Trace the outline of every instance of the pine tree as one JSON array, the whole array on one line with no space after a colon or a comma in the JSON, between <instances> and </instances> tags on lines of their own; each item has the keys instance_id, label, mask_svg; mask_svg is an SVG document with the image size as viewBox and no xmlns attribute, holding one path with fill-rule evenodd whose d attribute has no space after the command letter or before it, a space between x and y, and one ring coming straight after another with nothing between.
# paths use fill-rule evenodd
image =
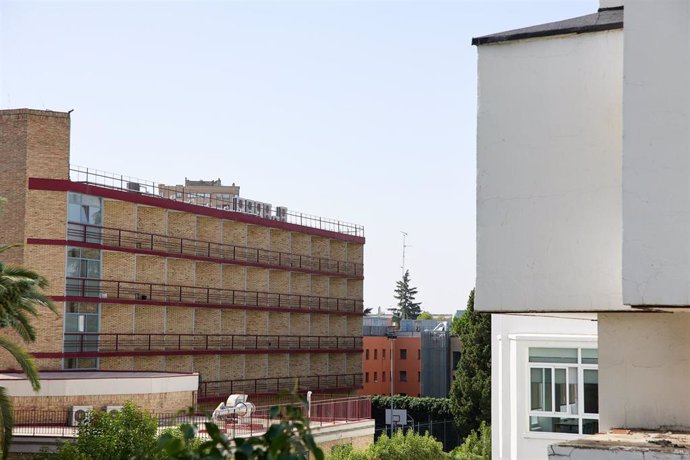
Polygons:
<instances>
[{"instance_id":1,"label":"pine tree","mask_svg":"<svg viewBox=\"0 0 690 460\"><path fill-rule=\"evenodd\" d=\"M482 421L489 424L491 419L491 315L486 313L479 313L474 311L474 290L472 290L467 303L467 309L461 317L454 320L451 327L453 332L459 336L462 344L462 351L455 379L451 387L450 396L451 411L460 435L465 438L473 430L479 430Z\"/></svg>"},{"instance_id":2,"label":"pine tree","mask_svg":"<svg viewBox=\"0 0 690 460\"><path fill-rule=\"evenodd\" d=\"M397 308L391 308L388 310L393 312L393 319L397 322L402 319L416 319L421 312L421 302L415 302L415 297L417 294L417 288L410 286L410 281L409 270L406 270L401 281L396 282L396 286L394 298L399 301Z\"/></svg>"}]
</instances>

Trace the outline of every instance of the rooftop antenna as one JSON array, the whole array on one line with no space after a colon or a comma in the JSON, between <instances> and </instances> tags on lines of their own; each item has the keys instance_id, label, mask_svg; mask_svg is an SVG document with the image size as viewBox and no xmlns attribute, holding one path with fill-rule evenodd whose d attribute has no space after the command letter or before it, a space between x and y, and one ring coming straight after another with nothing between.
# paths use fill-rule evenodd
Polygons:
<instances>
[{"instance_id":1,"label":"rooftop antenna","mask_svg":"<svg viewBox=\"0 0 690 460\"><path fill-rule=\"evenodd\" d=\"M405 274L405 258L406 248L412 246L406 244L406 238L408 234L408 233L404 231L399 231L401 232L403 236L402 251L402 264L401 268L402 270L402 274L403 278Z\"/></svg>"}]
</instances>

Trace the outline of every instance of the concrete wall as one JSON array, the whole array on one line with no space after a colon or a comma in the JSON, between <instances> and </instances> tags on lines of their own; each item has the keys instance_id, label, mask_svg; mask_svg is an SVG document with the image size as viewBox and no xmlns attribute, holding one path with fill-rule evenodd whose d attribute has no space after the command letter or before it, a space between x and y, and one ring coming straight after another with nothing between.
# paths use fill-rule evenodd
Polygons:
<instances>
[{"instance_id":1,"label":"concrete wall","mask_svg":"<svg viewBox=\"0 0 690 460\"><path fill-rule=\"evenodd\" d=\"M566 434L529 432L529 394L528 351L529 346L542 347L596 347L597 324L594 315L580 314L571 314L569 318L525 315L492 315L492 459L497 460L547 459L547 446L557 441L574 439L580 436Z\"/></svg>"},{"instance_id":2,"label":"concrete wall","mask_svg":"<svg viewBox=\"0 0 690 460\"><path fill-rule=\"evenodd\" d=\"M617 30L577 35L570 35L479 46L479 78L477 204L477 278L475 308L485 311L591 311L623 308L621 281L621 196L623 33Z\"/></svg>"},{"instance_id":3,"label":"concrete wall","mask_svg":"<svg viewBox=\"0 0 690 460\"><path fill-rule=\"evenodd\" d=\"M626 3L625 18L625 74L624 103L625 133L623 164L623 283L624 303L632 305L690 305L690 241L687 236L690 231L690 192L688 188L690 177L690 127L689 123L690 107L690 68L687 63L690 53L690 36L688 3L684 1L654 1L634 0Z\"/></svg>"},{"instance_id":4,"label":"concrete wall","mask_svg":"<svg viewBox=\"0 0 690 460\"><path fill-rule=\"evenodd\" d=\"M684 311L675 313L611 313L599 315L600 371L599 397L600 401L600 429L605 430L616 427L656 429L690 429L690 391L688 385L690 377L690 312Z\"/></svg>"}]
</instances>

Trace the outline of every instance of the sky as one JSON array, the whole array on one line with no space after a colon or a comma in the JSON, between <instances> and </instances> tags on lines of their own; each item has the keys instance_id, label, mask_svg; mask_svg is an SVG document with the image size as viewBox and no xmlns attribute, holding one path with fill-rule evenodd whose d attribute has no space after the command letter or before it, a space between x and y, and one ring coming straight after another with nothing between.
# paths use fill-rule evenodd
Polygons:
<instances>
[{"instance_id":1,"label":"sky","mask_svg":"<svg viewBox=\"0 0 690 460\"><path fill-rule=\"evenodd\" d=\"M36 108L72 112L71 163L165 184L178 184L189 179L216 179L241 185L241 196L294 210L365 226L365 305L375 310L394 306L393 290L402 273L402 230L408 234L405 263L424 310L447 314L463 308L475 281L476 73L477 51L470 43L472 37L592 13L599 7L596 0L564 1L289 1L137 2L0 0L0 108Z\"/></svg>"}]
</instances>

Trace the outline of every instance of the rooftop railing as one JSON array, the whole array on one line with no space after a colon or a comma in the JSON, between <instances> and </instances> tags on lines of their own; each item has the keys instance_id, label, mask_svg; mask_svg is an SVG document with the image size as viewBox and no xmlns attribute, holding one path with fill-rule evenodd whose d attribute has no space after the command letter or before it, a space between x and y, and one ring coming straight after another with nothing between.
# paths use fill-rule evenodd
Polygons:
<instances>
[{"instance_id":1,"label":"rooftop railing","mask_svg":"<svg viewBox=\"0 0 690 460\"><path fill-rule=\"evenodd\" d=\"M282 353L307 350L340 351L357 351L362 349L362 337L348 336L255 335L237 334L176 334L110 333L64 333L64 358L73 355L83 355L96 356L126 354L162 354L180 352L278 352ZM34 353L37 357L41 357L42 353Z\"/></svg>"},{"instance_id":2,"label":"rooftop railing","mask_svg":"<svg viewBox=\"0 0 690 460\"><path fill-rule=\"evenodd\" d=\"M180 254L185 256L212 259L223 261L234 261L286 269L292 269L344 276L362 277L364 264L255 248L240 246L127 230L70 222L68 226L68 240L77 241L115 247L147 250L170 254Z\"/></svg>"},{"instance_id":3,"label":"rooftop railing","mask_svg":"<svg viewBox=\"0 0 690 460\"><path fill-rule=\"evenodd\" d=\"M200 383L198 395L200 399L207 399L224 395L235 394L274 394L294 391L296 386L298 391L329 391L339 389L354 389L362 387L362 373L349 374L315 375L296 377L286 377L214 381L204 381Z\"/></svg>"},{"instance_id":4,"label":"rooftop railing","mask_svg":"<svg viewBox=\"0 0 690 460\"><path fill-rule=\"evenodd\" d=\"M335 312L357 314L363 312L363 301L354 299L325 297L316 296L265 292L177 285L71 277L66 277L66 297L94 298L102 300L107 299L117 299L125 302L133 300L155 304L159 302L178 304L192 304L217 306L268 307L289 310L301 310L320 311L326 313Z\"/></svg>"},{"instance_id":5,"label":"rooftop railing","mask_svg":"<svg viewBox=\"0 0 690 460\"><path fill-rule=\"evenodd\" d=\"M181 192L173 186L162 186L151 181L74 165L70 165L70 179L74 182L80 182L123 191L183 202L196 205L211 207L230 212L240 212L235 201L216 197L210 199L209 194ZM353 236L364 237L364 228L360 225L344 222L336 219L326 218L289 210L282 212L277 207L269 210L264 210L259 217L271 220L285 221L289 223Z\"/></svg>"},{"instance_id":6,"label":"rooftop railing","mask_svg":"<svg viewBox=\"0 0 690 460\"><path fill-rule=\"evenodd\" d=\"M70 410L14 409L14 427L11 434L16 437L26 436L47 437L76 437L78 427ZM309 422L311 428L341 424L350 424L371 419L371 401L364 397L355 397L311 402ZM228 420L219 420L215 422L221 431L226 433L230 437L241 437L258 436L264 434L270 425L280 420L280 415L272 418L270 406L258 406L250 416L238 416ZM198 429L196 436L203 439L208 439L204 423L212 421L208 414L194 414L186 415L177 413L153 412L149 413L158 421L158 433L185 423L195 425ZM307 410L302 406L296 405L304 414ZM93 410L100 410L98 406Z\"/></svg>"}]
</instances>

